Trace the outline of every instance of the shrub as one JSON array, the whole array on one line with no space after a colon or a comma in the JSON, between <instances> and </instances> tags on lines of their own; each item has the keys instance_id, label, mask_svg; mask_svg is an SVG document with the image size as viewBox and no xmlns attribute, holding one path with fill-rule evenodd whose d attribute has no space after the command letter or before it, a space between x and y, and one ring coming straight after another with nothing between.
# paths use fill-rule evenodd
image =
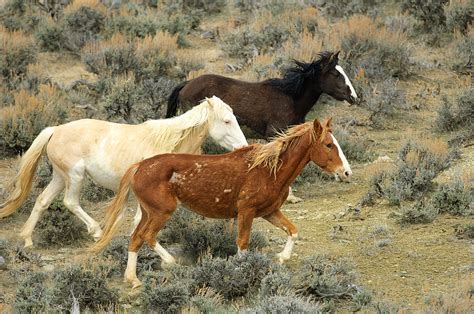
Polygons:
<instances>
[{"instance_id":1,"label":"shrub","mask_svg":"<svg viewBox=\"0 0 474 314\"><path fill-rule=\"evenodd\" d=\"M147 15L127 16L118 15L107 19L105 26L105 32L109 37L116 33L121 33L127 35L130 39L138 37L143 38L147 36L153 36L159 29L158 23Z\"/></svg>"},{"instance_id":2,"label":"shrub","mask_svg":"<svg viewBox=\"0 0 474 314\"><path fill-rule=\"evenodd\" d=\"M268 274L272 266L270 259L259 253L247 252L241 256L232 256L227 259L217 258L211 259L207 258L203 259L199 265L194 268L192 275L195 282L198 287L209 287L211 288L228 300L247 295L251 291L257 289L260 284L262 279Z\"/></svg>"},{"instance_id":3,"label":"shrub","mask_svg":"<svg viewBox=\"0 0 474 314\"><path fill-rule=\"evenodd\" d=\"M121 236L112 240L102 254L105 258L113 260L118 262L120 267L119 271L121 275L125 269L127 264L128 254L128 247L130 236ZM143 272L161 270L161 259L158 254L147 245L145 244L140 251L138 255L137 268L137 274L142 274Z\"/></svg>"},{"instance_id":4,"label":"shrub","mask_svg":"<svg viewBox=\"0 0 474 314\"><path fill-rule=\"evenodd\" d=\"M312 184L318 182L322 182L332 180L334 179L334 176L326 173L321 170L318 166L311 162L307 164L299 175L295 180L295 184Z\"/></svg>"},{"instance_id":5,"label":"shrub","mask_svg":"<svg viewBox=\"0 0 474 314\"><path fill-rule=\"evenodd\" d=\"M265 298L277 295L288 295L293 293L291 281L292 274L289 272L281 269L277 269L277 270L267 275L263 278L261 282L260 293L259 293L262 298Z\"/></svg>"},{"instance_id":6,"label":"shrub","mask_svg":"<svg viewBox=\"0 0 474 314\"><path fill-rule=\"evenodd\" d=\"M103 274L86 269L82 266L68 266L63 269L57 270L52 273L51 302L52 307L61 311L70 311L74 298L82 310L86 309L95 310L117 304L118 302L118 295L116 291L108 288L106 284L106 279Z\"/></svg>"},{"instance_id":7,"label":"shrub","mask_svg":"<svg viewBox=\"0 0 474 314\"><path fill-rule=\"evenodd\" d=\"M47 291L46 282L47 277L44 273L38 272L33 272L28 274L20 280L16 289L16 295L15 300L13 306L14 310L19 313L37 313L44 312L48 308L49 298L48 289Z\"/></svg>"},{"instance_id":8,"label":"shrub","mask_svg":"<svg viewBox=\"0 0 474 314\"><path fill-rule=\"evenodd\" d=\"M453 69L459 72L468 74L472 73L473 68L473 64L472 60L474 59L474 27L468 34L456 42L453 51L455 52L451 58L451 65Z\"/></svg>"},{"instance_id":9,"label":"shrub","mask_svg":"<svg viewBox=\"0 0 474 314\"><path fill-rule=\"evenodd\" d=\"M227 1L223 0L216 0L218 1L212 0L180 0L183 9L187 10L191 10L202 9L208 14L213 14L222 12L225 8L227 4Z\"/></svg>"},{"instance_id":10,"label":"shrub","mask_svg":"<svg viewBox=\"0 0 474 314\"><path fill-rule=\"evenodd\" d=\"M304 298L297 296L282 295L284 296L272 296L268 298L261 299L256 307L250 309L245 311L247 313L322 313L322 309L317 303L311 302L310 298Z\"/></svg>"},{"instance_id":11,"label":"shrub","mask_svg":"<svg viewBox=\"0 0 474 314\"><path fill-rule=\"evenodd\" d=\"M212 256L225 257L237 254L236 238L237 240L237 226L230 223L230 221L222 220L212 222L185 209L179 209L173 216L160 235L160 238L169 243L173 242L182 244L184 252L195 259L205 252L207 252ZM268 245L267 241L262 232L252 231L249 246L249 250L258 250Z\"/></svg>"},{"instance_id":12,"label":"shrub","mask_svg":"<svg viewBox=\"0 0 474 314\"><path fill-rule=\"evenodd\" d=\"M418 142L409 141L401 148L398 155L399 159L395 169L390 172L385 172L377 174L372 181L372 187L368 194L362 201L365 205L373 203L375 197L384 197L392 204L398 205L405 200L414 200L423 196L430 191L433 185L432 181L440 172L448 167L452 157L448 151L447 144L441 141L426 140Z\"/></svg>"},{"instance_id":13,"label":"shrub","mask_svg":"<svg viewBox=\"0 0 474 314\"><path fill-rule=\"evenodd\" d=\"M221 295L217 293L212 289L207 287L199 289L197 293L191 298L190 303L190 308L189 312L193 313L192 308L196 309L200 313L225 312L225 309L220 310L223 306L224 299Z\"/></svg>"},{"instance_id":14,"label":"shrub","mask_svg":"<svg viewBox=\"0 0 474 314\"><path fill-rule=\"evenodd\" d=\"M471 126L474 122L474 88L468 87L462 91L460 96L457 98L455 107L452 103L450 103L445 97L441 106L437 112L437 117L435 121L435 126L437 130L442 131L452 131L461 128L465 128Z\"/></svg>"},{"instance_id":15,"label":"shrub","mask_svg":"<svg viewBox=\"0 0 474 314\"><path fill-rule=\"evenodd\" d=\"M369 110L370 114L369 118L374 128L383 128L384 118L393 116L396 111L408 108L407 107L405 93L402 89L398 88L398 81L391 79L389 79L377 84L372 84L367 87L368 89L362 89L362 98L361 105L365 108Z\"/></svg>"},{"instance_id":16,"label":"shrub","mask_svg":"<svg viewBox=\"0 0 474 314\"><path fill-rule=\"evenodd\" d=\"M64 26L50 21L48 21L41 24L38 28L35 34L36 39L38 44L40 48L46 51L56 52L64 49L67 50L72 50Z\"/></svg>"},{"instance_id":17,"label":"shrub","mask_svg":"<svg viewBox=\"0 0 474 314\"><path fill-rule=\"evenodd\" d=\"M327 301L332 300L353 299L357 292L357 287L354 283L356 275L352 263L344 259L331 260L328 256L322 255L314 255L303 261L301 268L296 275L295 284L295 288L298 293L307 296L312 296L317 299Z\"/></svg>"},{"instance_id":18,"label":"shrub","mask_svg":"<svg viewBox=\"0 0 474 314\"><path fill-rule=\"evenodd\" d=\"M81 193L82 198L87 200L87 201L96 203L109 200L110 199L114 196L114 192L113 191L106 188L98 185L93 182L89 177L87 177L82 189L82 195Z\"/></svg>"},{"instance_id":19,"label":"shrub","mask_svg":"<svg viewBox=\"0 0 474 314\"><path fill-rule=\"evenodd\" d=\"M204 142L202 146L202 153L207 155L212 154L223 154L229 152L228 150L218 144L211 138L207 138Z\"/></svg>"},{"instance_id":20,"label":"shrub","mask_svg":"<svg viewBox=\"0 0 474 314\"><path fill-rule=\"evenodd\" d=\"M146 273L143 282L143 288L141 296L144 302L143 306L148 310L166 313L180 313L181 308L189 302L191 293L190 292L190 285L189 281L174 277L168 278L166 275L154 273Z\"/></svg>"},{"instance_id":21,"label":"shrub","mask_svg":"<svg viewBox=\"0 0 474 314\"><path fill-rule=\"evenodd\" d=\"M36 61L37 53L35 46L31 38L19 32L9 32L4 29L0 28L0 41L2 44L0 50L0 82L9 88L12 89L16 87L16 83L26 75L28 66Z\"/></svg>"},{"instance_id":22,"label":"shrub","mask_svg":"<svg viewBox=\"0 0 474 314\"><path fill-rule=\"evenodd\" d=\"M45 246L58 246L71 245L75 244L77 246L78 242L87 238L87 233L84 224L64 206L62 200L57 199L48 208L42 220L38 224L38 232L41 244Z\"/></svg>"},{"instance_id":23,"label":"shrub","mask_svg":"<svg viewBox=\"0 0 474 314\"><path fill-rule=\"evenodd\" d=\"M3 108L1 113L3 117L0 127L0 140L6 148L15 153L20 153L26 150L39 133L46 127L61 124L65 119L66 113L63 107L64 103L63 95L53 87L41 84L38 95L33 95L24 90L14 93L14 105Z\"/></svg>"},{"instance_id":24,"label":"shrub","mask_svg":"<svg viewBox=\"0 0 474 314\"><path fill-rule=\"evenodd\" d=\"M406 34L401 32L393 33L388 30L385 26L379 25L381 20L372 20L368 17L364 16L355 15L345 22L340 22L336 24L331 34L334 38L329 39L335 42L337 47L346 53L346 63L344 67L349 72L349 76L364 71L365 76L370 80L375 79L380 80L389 77L394 77L403 78L408 76L410 72L410 65L409 58L411 50L407 43L407 39Z\"/></svg>"},{"instance_id":25,"label":"shrub","mask_svg":"<svg viewBox=\"0 0 474 314\"><path fill-rule=\"evenodd\" d=\"M445 8L446 22L446 26L447 30L453 32L457 31L463 34L466 34L468 30L469 22L471 18L470 14L474 11L474 4L468 1L462 2L464 1L451 1Z\"/></svg>"},{"instance_id":26,"label":"shrub","mask_svg":"<svg viewBox=\"0 0 474 314\"><path fill-rule=\"evenodd\" d=\"M410 224L426 224L432 222L436 217L438 213L436 209L426 201L422 200L417 202L412 206L407 206L402 208L400 213L400 217L398 218L398 222L403 225Z\"/></svg>"},{"instance_id":27,"label":"shrub","mask_svg":"<svg viewBox=\"0 0 474 314\"><path fill-rule=\"evenodd\" d=\"M457 238L462 239L474 239L474 224L470 223L470 224L459 225L455 226L455 234Z\"/></svg>"},{"instance_id":28,"label":"shrub","mask_svg":"<svg viewBox=\"0 0 474 314\"><path fill-rule=\"evenodd\" d=\"M83 47L87 41L94 40L99 38L98 34L101 32L104 27L105 15L100 11L88 6L80 6L77 10L69 12L64 16L65 27L68 33L67 35L73 46L72 48L76 51Z\"/></svg>"},{"instance_id":29,"label":"shrub","mask_svg":"<svg viewBox=\"0 0 474 314\"><path fill-rule=\"evenodd\" d=\"M412 15L421 22L421 26L424 31L430 31L434 32L444 28L446 24L446 17L444 11L444 5L449 1L445 0L432 0L428 1L420 0L404 0L401 7L402 11L407 12Z\"/></svg>"},{"instance_id":30,"label":"shrub","mask_svg":"<svg viewBox=\"0 0 474 314\"><path fill-rule=\"evenodd\" d=\"M470 215L474 214L473 202L474 200L474 188L469 186L467 183L463 182L460 178L456 178L453 182L440 185L438 189L434 193L432 199L432 205L438 213L448 213L454 215Z\"/></svg>"},{"instance_id":31,"label":"shrub","mask_svg":"<svg viewBox=\"0 0 474 314\"><path fill-rule=\"evenodd\" d=\"M346 17L355 14L364 14L371 10L373 10L375 6L381 2L380 0L346 0L336 1L320 0L316 0L315 3L316 7L322 11L326 15L334 17Z\"/></svg>"}]
</instances>

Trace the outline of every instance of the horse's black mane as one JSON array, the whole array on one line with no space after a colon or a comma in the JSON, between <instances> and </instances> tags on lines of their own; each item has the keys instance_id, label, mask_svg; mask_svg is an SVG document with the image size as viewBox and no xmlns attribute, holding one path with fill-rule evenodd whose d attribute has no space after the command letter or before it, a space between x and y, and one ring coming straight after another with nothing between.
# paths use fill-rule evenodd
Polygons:
<instances>
[{"instance_id":1,"label":"horse's black mane","mask_svg":"<svg viewBox=\"0 0 474 314\"><path fill-rule=\"evenodd\" d=\"M298 97L301 93L303 89L305 79L309 77L318 77L321 73L321 65L329 60L333 52L324 51L319 54L319 58L309 63L301 62L293 59L295 66L290 68L285 71L283 78L277 78L269 79L263 82L264 83L281 90L284 93L293 97Z\"/></svg>"}]
</instances>

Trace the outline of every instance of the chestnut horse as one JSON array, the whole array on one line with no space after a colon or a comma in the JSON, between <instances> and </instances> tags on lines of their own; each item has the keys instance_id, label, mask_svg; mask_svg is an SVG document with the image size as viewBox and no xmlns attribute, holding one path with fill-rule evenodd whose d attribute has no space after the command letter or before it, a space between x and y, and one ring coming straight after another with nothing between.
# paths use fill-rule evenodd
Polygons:
<instances>
[{"instance_id":1,"label":"chestnut horse","mask_svg":"<svg viewBox=\"0 0 474 314\"><path fill-rule=\"evenodd\" d=\"M256 132L265 139L272 137L278 132L285 131L289 126L304 123L306 116L318 100L321 94L325 93L341 101L345 100L352 104L358 97L349 79L343 69L338 64L338 53L323 52L319 55L319 59L309 63L295 61L296 66L286 71L283 78L274 78L259 82L247 82L216 75L203 75L180 84L175 88L169 97L168 101L167 118L176 115L179 103L184 109L196 104L200 100L211 95L215 95L219 97L232 107L241 126L245 125Z\"/></svg>"},{"instance_id":2,"label":"chestnut horse","mask_svg":"<svg viewBox=\"0 0 474 314\"><path fill-rule=\"evenodd\" d=\"M287 197L290 185L310 160L327 172L336 174L342 179L348 179L352 173L349 165L337 141L331 133L329 120L322 124L317 120L293 127L266 145L256 144L222 155L163 154L139 162L129 168L122 179L116 196L109 207L103 236L90 250L98 252L104 248L116 232L131 187L143 211L142 219L132 235L129 245L128 261L124 279L132 282L134 287L141 286L136 274L137 253L144 241L158 253L165 264L174 263L175 259L156 241L156 236L170 218L177 206L178 202L197 213L210 218L238 218L238 236L237 243L239 252L246 251L248 244L253 218L261 217L288 233L288 238L285 248L278 256L281 262L290 258L297 232L296 227L281 213L280 208Z\"/></svg>"},{"instance_id":3,"label":"chestnut horse","mask_svg":"<svg viewBox=\"0 0 474 314\"><path fill-rule=\"evenodd\" d=\"M151 120L138 125L118 124L104 121L87 119L79 120L58 126L46 128L40 133L26 153L22 157L14 191L4 204L0 205L0 218L8 216L18 209L27 197L33 181L35 172L41 156L45 151L53 168L52 180L38 197L31 213L20 234L25 239L25 247L33 246L32 233L42 214L61 191L65 189L64 200L65 206L85 223L89 232L96 239L100 238L102 231L98 223L81 208L79 200L83 180L87 174L98 184L112 190L117 190L121 178L130 165L157 154L173 152L184 153L200 153L201 146L208 135L218 143L229 150L246 146L247 142L230 107L217 97L212 97L180 116L170 119ZM140 221L141 211L137 210L135 225Z\"/></svg>"}]
</instances>

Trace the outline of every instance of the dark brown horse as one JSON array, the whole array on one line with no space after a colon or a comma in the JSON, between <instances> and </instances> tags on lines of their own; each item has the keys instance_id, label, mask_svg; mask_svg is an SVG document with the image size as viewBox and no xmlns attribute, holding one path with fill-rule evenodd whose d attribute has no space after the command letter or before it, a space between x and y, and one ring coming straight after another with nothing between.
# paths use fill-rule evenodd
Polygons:
<instances>
[{"instance_id":1,"label":"dark brown horse","mask_svg":"<svg viewBox=\"0 0 474 314\"><path fill-rule=\"evenodd\" d=\"M317 120L296 126L266 145L255 144L227 154L214 155L162 154L142 161L129 168L121 181L118 193L108 209L104 235L91 250L96 251L103 249L111 239L117 230L119 220L123 213L130 189L132 188L142 209L143 215L131 238L125 279L132 282L135 288L140 285L136 272L137 252L145 241L159 254L165 264L172 264L176 260L156 240L156 236L170 218L180 201L186 207L204 216L212 218L238 218L238 236L237 243L239 252L247 250L253 218L262 217L288 234L287 244L284 249L278 256L281 262L290 258L297 232L296 228L283 214L280 209L288 194L289 187L307 163L311 160L327 172L336 174L343 180L352 175L351 169L330 129L330 119L322 124Z\"/></svg>"},{"instance_id":2,"label":"dark brown horse","mask_svg":"<svg viewBox=\"0 0 474 314\"><path fill-rule=\"evenodd\" d=\"M318 59L310 63L306 63L295 61L296 65L285 73L284 78L275 78L255 83L242 81L217 75L203 75L180 84L173 90L168 100L167 118L176 115L179 103L185 109L194 105L204 98L216 95L232 107L240 125L245 125L267 139L280 131L286 130L290 126L305 122L305 117L317 101L323 92L341 101L345 100L352 104L357 97L356 93L343 69L338 64L338 53L323 52Z\"/></svg>"}]
</instances>

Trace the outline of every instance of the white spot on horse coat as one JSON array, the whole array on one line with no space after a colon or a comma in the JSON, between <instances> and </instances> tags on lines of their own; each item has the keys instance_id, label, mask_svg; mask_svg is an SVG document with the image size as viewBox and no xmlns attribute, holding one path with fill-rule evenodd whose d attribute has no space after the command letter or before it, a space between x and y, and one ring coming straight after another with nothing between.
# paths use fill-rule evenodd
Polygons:
<instances>
[{"instance_id":1,"label":"white spot on horse coat","mask_svg":"<svg viewBox=\"0 0 474 314\"><path fill-rule=\"evenodd\" d=\"M217 197L215 199L216 204L217 203L221 200Z\"/></svg>"},{"instance_id":2,"label":"white spot on horse coat","mask_svg":"<svg viewBox=\"0 0 474 314\"><path fill-rule=\"evenodd\" d=\"M226 189L222 192L226 193L230 193L232 190L230 189Z\"/></svg>"},{"instance_id":3,"label":"white spot on horse coat","mask_svg":"<svg viewBox=\"0 0 474 314\"><path fill-rule=\"evenodd\" d=\"M185 177L184 176L179 174L180 173L173 172L173 173L170 179L170 183L179 183L184 180Z\"/></svg>"}]
</instances>

